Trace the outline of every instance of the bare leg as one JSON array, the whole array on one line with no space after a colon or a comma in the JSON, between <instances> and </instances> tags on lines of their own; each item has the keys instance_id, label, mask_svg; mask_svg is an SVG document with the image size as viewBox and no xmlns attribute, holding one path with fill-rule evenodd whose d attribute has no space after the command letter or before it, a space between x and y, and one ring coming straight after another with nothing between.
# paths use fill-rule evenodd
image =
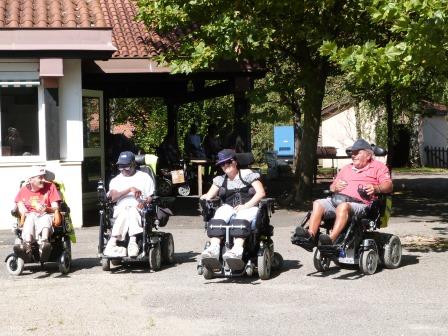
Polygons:
<instances>
[{"instance_id":1,"label":"bare leg","mask_svg":"<svg viewBox=\"0 0 448 336\"><path fill-rule=\"evenodd\" d=\"M244 241L245 241L244 238L235 238L234 241L234 245L232 246L243 249Z\"/></svg>"},{"instance_id":2,"label":"bare leg","mask_svg":"<svg viewBox=\"0 0 448 336\"><path fill-rule=\"evenodd\" d=\"M212 237L210 240L210 245L218 245L218 246L220 245L221 239L217 237Z\"/></svg>"},{"instance_id":3,"label":"bare leg","mask_svg":"<svg viewBox=\"0 0 448 336\"><path fill-rule=\"evenodd\" d=\"M314 201L313 204L313 208L309 221L309 226L308 230L310 234L314 237L315 237L319 229L324 213L325 209L324 208L318 201Z\"/></svg>"},{"instance_id":4,"label":"bare leg","mask_svg":"<svg viewBox=\"0 0 448 336\"><path fill-rule=\"evenodd\" d=\"M344 202L339 205L336 209L336 217L334 225L332 230L330 234L330 238L332 239L333 243L337 237L338 237L345 227L347 223L351 208L350 204Z\"/></svg>"}]
</instances>

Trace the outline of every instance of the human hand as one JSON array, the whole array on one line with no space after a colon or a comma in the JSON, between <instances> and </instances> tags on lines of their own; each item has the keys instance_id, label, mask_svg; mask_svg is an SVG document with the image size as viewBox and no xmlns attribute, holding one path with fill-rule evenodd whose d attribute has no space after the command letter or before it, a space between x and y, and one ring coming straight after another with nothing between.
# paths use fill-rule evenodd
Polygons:
<instances>
[{"instance_id":1,"label":"human hand","mask_svg":"<svg viewBox=\"0 0 448 336\"><path fill-rule=\"evenodd\" d=\"M340 179L336 179L334 183L334 188L335 192L337 192L341 191L345 188L346 188L348 184L345 180Z\"/></svg>"},{"instance_id":2,"label":"human hand","mask_svg":"<svg viewBox=\"0 0 448 336\"><path fill-rule=\"evenodd\" d=\"M129 188L129 191L135 195L133 196L137 199L139 199L142 193L140 190L134 187L130 187L132 188Z\"/></svg>"},{"instance_id":3,"label":"human hand","mask_svg":"<svg viewBox=\"0 0 448 336\"><path fill-rule=\"evenodd\" d=\"M241 210L245 209L245 206L242 204L240 204L234 207L234 211L237 213L238 212Z\"/></svg>"},{"instance_id":4,"label":"human hand","mask_svg":"<svg viewBox=\"0 0 448 336\"><path fill-rule=\"evenodd\" d=\"M373 184L368 184L363 187L364 190L369 196L375 193L375 188Z\"/></svg>"}]
</instances>

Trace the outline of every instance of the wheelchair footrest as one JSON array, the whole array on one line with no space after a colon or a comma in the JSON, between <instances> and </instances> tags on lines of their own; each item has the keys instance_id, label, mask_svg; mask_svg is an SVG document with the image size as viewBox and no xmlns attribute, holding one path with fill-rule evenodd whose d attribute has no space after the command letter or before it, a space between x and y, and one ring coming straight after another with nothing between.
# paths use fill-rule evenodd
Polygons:
<instances>
[{"instance_id":1,"label":"wheelchair footrest","mask_svg":"<svg viewBox=\"0 0 448 336\"><path fill-rule=\"evenodd\" d=\"M238 258L227 258L226 261L227 264L232 271L236 271L243 270L245 266L245 264L242 259Z\"/></svg>"},{"instance_id":2,"label":"wheelchair footrest","mask_svg":"<svg viewBox=\"0 0 448 336\"><path fill-rule=\"evenodd\" d=\"M215 258L202 258L201 261L203 266L208 268L209 270L216 271L214 270L218 271L221 270L221 264L219 260Z\"/></svg>"},{"instance_id":3,"label":"wheelchair footrest","mask_svg":"<svg viewBox=\"0 0 448 336\"><path fill-rule=\"evenodd\" d=\"M322 245L318 247L318 248L322 256L327 257L333 259L338 258L339 252L339 246L335 245Z\"/></svg>"},{"instance_id":4,"label":"wheelchair footrest","mask_svg":"<svg viewBox=\"0 0 448 336\"><path fill-rule=\"evenodd\" d=\"M291 238L291 243L299 246L310 252L312 252L315 245L312 237L307 238L299 236L298 236L294 234Z\"/></svg>"}]
</instances>

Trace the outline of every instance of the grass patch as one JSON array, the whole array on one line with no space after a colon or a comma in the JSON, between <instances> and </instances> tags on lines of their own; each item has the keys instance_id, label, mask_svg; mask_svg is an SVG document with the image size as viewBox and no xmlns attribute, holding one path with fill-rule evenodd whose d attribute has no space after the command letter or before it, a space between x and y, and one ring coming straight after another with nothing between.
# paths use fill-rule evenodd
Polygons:
<instances>
[{"instance_id":1,"label":"grass patch","mask_svg":"<svg viewBox=\"0 0 448 336\"><path fill-rule=\"evenodd\" d=\"M415 168L402 167L400 168L393 168L393 172L395 173L412 174L448 174L448 169L440 168L423 167Z\"/></svg>"}]
</instances>

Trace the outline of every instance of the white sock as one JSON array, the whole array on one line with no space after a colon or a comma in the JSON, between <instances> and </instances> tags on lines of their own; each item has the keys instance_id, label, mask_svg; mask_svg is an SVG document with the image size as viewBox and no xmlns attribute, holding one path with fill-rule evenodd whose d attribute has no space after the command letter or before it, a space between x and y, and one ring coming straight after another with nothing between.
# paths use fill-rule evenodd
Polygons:
<instances>
[{"instance_id":1,"label":"white sock","mask_svg":"<svg viewBox=\"0 0 448 336\"><path fill-rule=\"evenodd\" d=\"M115 237L111 237L108 243L108 245L113 246L115 246L117 241L117 238Z\"/></svg>"}]
</instances>

